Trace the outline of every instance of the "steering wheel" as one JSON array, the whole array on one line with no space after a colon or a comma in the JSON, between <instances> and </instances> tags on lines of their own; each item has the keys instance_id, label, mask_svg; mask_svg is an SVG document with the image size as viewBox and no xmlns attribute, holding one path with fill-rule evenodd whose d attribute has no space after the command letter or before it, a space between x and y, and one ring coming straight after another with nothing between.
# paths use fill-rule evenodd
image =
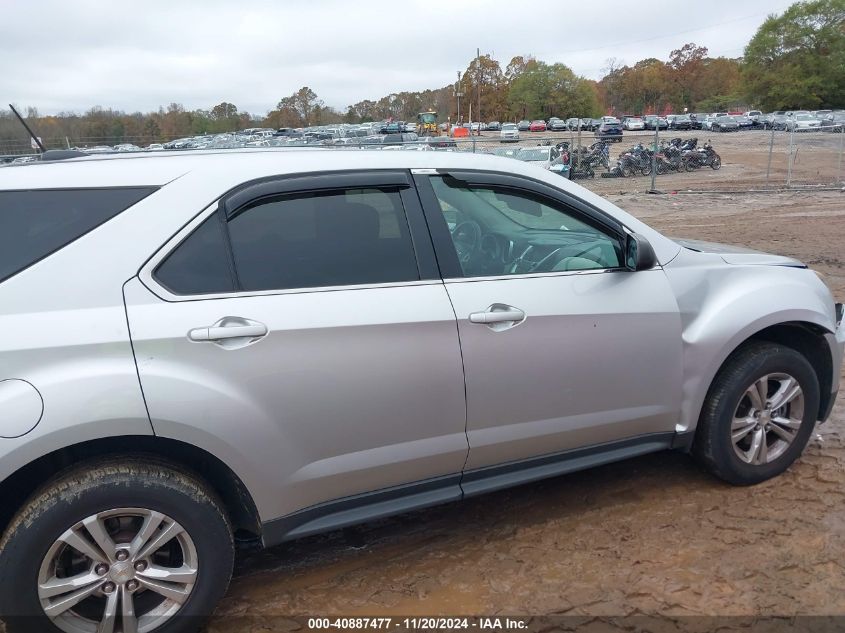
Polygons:
<instances>
[{"instance_id":1,"label":"steering wheel","mask_svg":"<svg viewBox=\"0 0 845 633\"><path fill-rule=\"evenodd\" d=\"M482 230L480 225L474 221L470 220L466 220L457 224L451 233L452 239L460 262L462 266L470 261L480 247L482 236Z\"/></svg>"}]
</instances>

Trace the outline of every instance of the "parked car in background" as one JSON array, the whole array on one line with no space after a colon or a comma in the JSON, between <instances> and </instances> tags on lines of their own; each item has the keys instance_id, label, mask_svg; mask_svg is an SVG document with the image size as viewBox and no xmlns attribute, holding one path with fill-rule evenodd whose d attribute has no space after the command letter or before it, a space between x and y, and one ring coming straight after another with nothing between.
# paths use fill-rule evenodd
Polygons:
<instances>
[{"instance_id":1,"label":"parked car in background","mask_svg":"<svg viewBox=\"0 0 845 633\"><path fill-rule=\"evenodd\" d=\"M709 129L715 132L730 132L738 130L740 126L736 119L733 116L725 115L715 117L712 121Z\"/></svg>"},{"instance_id":2,"label":"parked car in background","mask_svg":"<svg viewBox=\"0 0 845 633\"><path fill-rule=\"evenodd\" d=\"M748 117L757 124L764 116L762 111L758 110L749 110L744 113L744 116Z\"/></svg>"},{"instance_id":3,"label":"parked car in background","mask_svg":"<svg viewBox=\"0 0 845 633\"><path fill-rule=\"evenodd\" d=\"M392 133L384 135L382 142L383 145L401 145L405 143L411 143L419 140L418 134L411 132L401 132L399 133Z\"/></svg>"},{"instance_id":4,"label":"parked car in background","mask_svg":"<svg viewBox=\"0 0 845 633\"><path fill-rule=\"evenodd\" d=\"M602 140L609 140L615 142L620 141L623 136L622 124L618 122L602 122L594 132L595 138Z\"/></svg>"},{"instance_id":5,"label":"parked car in background","mask_svg":"<svg viewBox=\"0 0 845 633\"><path fill-rule=\"evenodd\" d=\"M581 129L588 131L593 131L595 127L594 123L594 119L590 118L581 118Z\"/></svg>"},{"instance_id":6,"label":"parked car in background","mask_svg":"<svg viewBox=\"0 0 845 633\"><path fill-rule=\"evenodd\" d=\"M514 156L516 159L536 165L545 169L549 169L554 164L561 162L561 151L553 145L548 146L522 147Z\"/></svg>"},{"instance_id":7,"label":"parked car in background","mask_svg":"<svg viewBox=\"0 0 845 633\"><path fill-rule=\"evenodd\" d=\"M567 129L567 125L565 121L557 117L551 117L548 122L547 128L552 131L563 131Z\"/></svg>"},{"instance_id":8,"label":"parked car in background","mask_svg":"<svg viewBox=\"0 0 845 633\"><path fill-rule=\"evenodd\" d=\"M501 123L498 121L491 121L487 123L487 130L492 131L499 131L501 128Z\"/></svg>"},{"instance_id":9,"label":"parked car in background","mask_svg":"<svg viewBox=\"0 0 845 633\"><path fill-rule=\"evenodd\" d=\"M693 123L690 115L684 114L677 115L673 115L670 120L667 116L668 128L672 130L687 130L692 129Z\"/></svg>"},{"instance_id":10,"label":"parked car in background","mask_svg":"<svg viewBox=\"0 0 845 633\"><path fill-rule=\"evenodd\" d=\"M149 151L160 151L164 150L164 148L163 144L159 143L151 143L146 149Z\"/></svg>"},{"instance_id":11,"label":"parked car in background","mask_svg":"<svg viewBox=\"0 0 845 633\"><path fill-rule=\"evenodd\" d=\"M778 131L786 129L786 125L789 118L785 112L776 112L768 114L764 118L764 128Z\"/></svg>"},{"instance_id":12,"label":"parked car in background","mask_svg":"<svg viewBox=\"0 0 845 633\"><path fill-rule=\"evenodd\" d=\"M645 129L651 130L660 129L668 129L668 123L665 117L663 117L656 115L646 115L644 118Z\"/></svg>"},{"instance_id":13,"label":"parked car in background","mask_svg":"<svg viewBox=\"0 0 845 633\"><path fill-rule=\"evenodd\" d=\"M566 128L571 131L577 131L579 128L581 123L581 119L577 117L571 117L566 120Z\"/></svg>"},{"instance_id":14,"label":"parked car in background","mask_svg":"<svg viewBox=\"0 0 845 633\"><path fill-rule=\"evenodd\" d=\"M7 633L183 633L200 631L227 589L237 555L292 540L658 451L692 452L710 473L734 485L756 485L789 469L837 400L845 342L843 309L816 273L795 259L731 246L668 238L608 201L552 173L506 158L457 152L267 150L90 157L0 169L0 354L0 613ZM769 532L785 505L794 504L794 483L819 472L816 458L779 485L718 493L741 510L750 502ZM579 525L571 506L559 538L600 530L608 516L599 505L587 507ZM696 503L714 485L695 474L671 481L672 503ZM284 551L285 568L296 582L296 553L336 549L330 537ZM512 496L561 512L553 496L526 486ZM630 464L577 480L587 489L638 466ZM756 557L778 557L769 540L750 533ZM437 516L437 532L461 523L458 511ZM668 462L667 477L679 471L673 459L648 462L649 476ZM666 524L671 546L690 538L674 525ZM418 524L428 516L420 513L399 523ZM554 146L528 150L554 156Z\"/></svg>"},{"instance_id":15,"label":"parked car in background","mask_svg":"<svg viewBox=\"0 0 845 633\"><path fill-rule=\"evenodd\" d=\"M645 129L645 123L641 117L625 117L622 122L623 127L625 130L634 131L641 130Z\"/></svg>"},{"instance_id":16,"label":"parked car in background","mask_svg":"<svg viewBox=\"0 0 845 633\"><path fill-rule=\"evenodd\" d=\"M707 116L707 113L694 113L690 115L692 129L702 129L702 125Z\"/></svg>"},{"instance_id":17,"label":"parked car in background","mask_svg":"<svg viewBox=\"0 0 845 633\"><path fill-rule=\"evenodd\" d=\"M403 131L407 133L416 133L417 131L417 124L414 122L406 122L403 127Z\"/></svg>"},{"instance_id":18,"label":"parked car in background","mask_svg":"<svg viewBox=\"0 0 845 633\"><path fill-rule=\"evenodd\" d=\"M517 124L513 123L505 123L501 125L500 136L500 142L504 143L509 142L518 142L520 139L520 133Z\"/></svg>"},{"instance_id":19,"label":"parked car in background","mask_svg":"<svg viewBox=\"0 0 845 633\"><path fill-rule=\"evenodd\" d=\"M743 114L741 115L736 115L732 118L734 118L738 124L740 130L744 130L751 129L755 124L754 120L750 117Z\"/></svg>"},{"instance_id":20,"label":"parked car in background","mask_svg":"<svg viewBox=\"0 0 845 633\"><path fill-rule=\"evenodd\" d=\"M821 130L828 132L841 132L845 123L845 111L835 111L823 117L821 124Z\"/></svg>"},{"instance_id":21,"label":"parked car in background","mask_svg":"<svg viewBox=\"0 0 845 633\"><path fill-rule=\"evenodd\" d=\"M526 120L522 120L517 123L518 130L521 131L530 131L531 123L530 121Z\"/></svg>"},{"instance_id":22,"label":"parked car in background","mask_svg":"<svg viewBox=\"0 0 845 633\"><path fill-rule=\"evenodd\" d=\"M808 113L806 114L796 114L786 120L786 129L789 131L804 132L817 130L821 129L821 120Z\"/></svg>"},{"instance_id":23,"label":"parked car in background","mask_svg":"<svg viewBox=\"0 0 845 633\"><path fill-rule=\"evenodd\" d=\"M712 130L712 126L714 122L718 117L714 115L707 115L704 119L701 124L701 130Z\"/></svg>"},{"instance_id":24,"label":"parked car in background","mask_svg":"<svg viewBox=\"0 0 845 633\"><path fill-rule=\"evenodd\" d=\"M541 120L535 120L530 123L529 130L535 132L546 131L547 127L545 121Z\"/></svg>"}]
</instances>

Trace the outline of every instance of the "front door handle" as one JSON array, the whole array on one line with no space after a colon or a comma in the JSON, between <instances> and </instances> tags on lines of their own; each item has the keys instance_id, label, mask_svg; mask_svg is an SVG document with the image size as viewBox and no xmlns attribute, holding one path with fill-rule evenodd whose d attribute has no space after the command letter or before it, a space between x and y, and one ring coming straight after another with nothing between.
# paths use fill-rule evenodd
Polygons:
<instances>
[{"instance_id":1,"label":"front door handle","mask_svg":"<svg viewBox=\"0 0 845 633\"><path fill-rule=\"evenodd\" d=\"M490 326L492 330L499 331L517 325L525 320L526 316L524 311L509 305L503 304L493 304L486 311L470 313L469 318L470 323L483 324Z\"/></svg>"},{"instance_id":2,"label":"front door handle","mask_svg":"<svg viewBox=\"0 0 845 633\"><path fill-rule=\"evenodd\" d=\"M240 317L224 317L212 325L191 329L188 333L189 340L196 342L209 342L228 341L232 343L243 342L249 344L267 335L268 329L265 324ZM233 345L224 345L229 348Z\"/></svg>"}]
</instances>

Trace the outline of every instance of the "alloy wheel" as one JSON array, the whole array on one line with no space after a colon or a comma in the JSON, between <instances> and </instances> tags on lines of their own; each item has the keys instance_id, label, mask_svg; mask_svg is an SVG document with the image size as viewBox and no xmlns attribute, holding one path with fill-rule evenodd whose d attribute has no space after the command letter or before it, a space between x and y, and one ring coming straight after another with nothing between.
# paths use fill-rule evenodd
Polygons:
<instances>
[{"instance_id":1,"label":"alloy wheel","mask_svg":"<svg viewBox=\"0 0 845 633\"><path fill-rule=\"evenodd\" d=\"M763 376L747 387L736 407L731 426L731 438L734 452L743 462L754 465L764 465L778 459L789 447L797 436L803 420L804 412L804 396L802 388L795 378L785 373L774 373Z\"/></svg>"},{"instance_id":2,"label":"alloy wheel","mask_svg":"<svg viewBox=\"0 0 845 633\"><path fill-rule=\"evenodd\" d=\"M181 525L163 513L141 508L119 508L98 513L80 521L59 536L45 555L38 574L38 597L44 612L58 628L68 633L145 633L157 629L180 610L194 589L198 571L198 556L193 540Z\"/></svg>"}]
</instances>

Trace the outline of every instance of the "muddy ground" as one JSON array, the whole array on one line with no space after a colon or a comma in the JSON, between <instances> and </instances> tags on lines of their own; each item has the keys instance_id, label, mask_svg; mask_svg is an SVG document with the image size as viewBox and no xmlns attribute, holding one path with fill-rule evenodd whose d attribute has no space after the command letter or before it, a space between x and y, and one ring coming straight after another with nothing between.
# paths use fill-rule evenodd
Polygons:
<instances>
[{"instance_id":1,"label":"muddy ground","mask_svg":"<svg viewBox=\"0 0 845 633\"><path fill-rule=\"evenodd\" d=\"M754 487L735 489L707 475L687 456L669 451L318 537L312 537L241 558L231 588L218 613L225 616L249 615L261 619L218 618L211 631L284 630L297 625L265 616L315 615L480 614L555 614L607 616L644 614L757 616L814 614L845 615L845 398L840 395L831 420L819 428L801 460L780 478ZM799 258L823 273L839 301L845 301L845 193L835 191L762 194L646 194L647 179L594 181L588 185L666 234L745 245ZM721 143L725 165L721 173L708 170L664 180L661 189L714 188L730 183L741 189L758 180L762 156L741 153L742 139ZM819 169L831 166L819 156Z\"/></svg>"}]
</instances>

